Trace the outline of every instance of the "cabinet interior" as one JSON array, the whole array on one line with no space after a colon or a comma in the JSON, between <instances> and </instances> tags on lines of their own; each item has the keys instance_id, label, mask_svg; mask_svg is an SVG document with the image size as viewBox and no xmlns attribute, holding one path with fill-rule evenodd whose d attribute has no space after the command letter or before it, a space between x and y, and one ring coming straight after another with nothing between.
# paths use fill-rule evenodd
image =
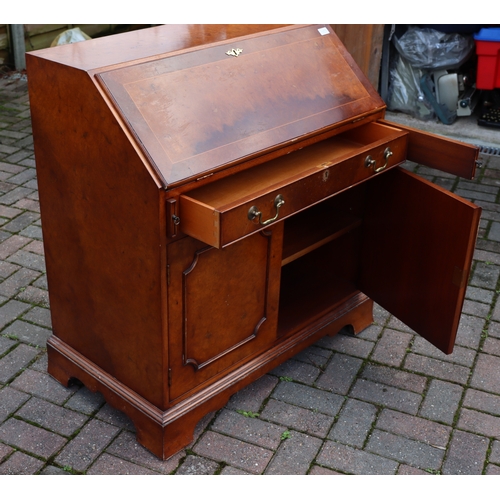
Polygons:
<instances>
[{"instance_id":1,"label":"cabinet interior","mask_svg":"<svg viewBox=\"0 0 500 500\"><path fill-rule=\"evenodd\" d=\"M318 204L284 221L278 336L282 336L298 330L312 320L317 319L339 306L340 303L357 293L356 280L362 233L362 225L366 182Z\"/></svg>"}]
</instances>

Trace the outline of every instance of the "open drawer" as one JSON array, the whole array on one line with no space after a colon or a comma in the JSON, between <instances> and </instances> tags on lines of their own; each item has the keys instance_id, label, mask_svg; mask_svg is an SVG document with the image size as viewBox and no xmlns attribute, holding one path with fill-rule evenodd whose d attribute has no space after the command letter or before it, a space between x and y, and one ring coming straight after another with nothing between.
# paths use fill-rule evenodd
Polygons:
<instances>
[{"instance_id":1,"label":"open drawer","mask_svg":"<svg viewBox=\"0 0 500 500\"><path fill-rule=\"evenodd\" d=\"M180 197L180 228L182 232L217 248L222 248L277 221L282 220L339 192L406 161L407 133L389 125L373 122L348 131L308 147L188 192Z\"/></svg>"}]
</instances>

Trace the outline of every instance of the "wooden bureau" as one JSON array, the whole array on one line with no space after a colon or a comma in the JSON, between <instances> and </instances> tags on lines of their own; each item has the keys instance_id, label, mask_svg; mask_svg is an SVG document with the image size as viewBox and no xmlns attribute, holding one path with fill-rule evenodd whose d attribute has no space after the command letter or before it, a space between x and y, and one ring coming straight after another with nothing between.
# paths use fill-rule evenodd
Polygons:
<instances>
[{"instance_id":1,"label":"wooden bureau","mask_svg":"<svg viewBox=\"0 0 500 500\"><path fill-rule=\"evenodd\" d=\"M27 53L28 77L53 332L48 344L48 372L66 386L74 377L128 415L136 426L138 441L161 458L167 458L191 442L195 425L206 413L221 408L234 393L322 337L349 325L356 334L372 322L372 299L447 354L452 351L468 279L480 215L478 207L398 166L409 160L467 178L474 177L478 148L386 122L384 103L328 25L307 26L175 25L165 26Z\"/></svg>"}]
</instances>

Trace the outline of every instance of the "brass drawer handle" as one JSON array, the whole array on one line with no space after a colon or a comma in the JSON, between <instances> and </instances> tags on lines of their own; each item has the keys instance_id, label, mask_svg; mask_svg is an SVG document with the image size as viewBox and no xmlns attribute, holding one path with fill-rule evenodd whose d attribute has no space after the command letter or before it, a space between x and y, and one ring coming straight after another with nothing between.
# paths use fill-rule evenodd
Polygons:
<instances>
[{"instance_id":1,"label":"brass drawer handle","mask_svg":"<svg viewBox=\"0 0 500 500\"><path fill-rule=\"evenodd\" d=\"M383 166L376 168L376 160L372 160L374 159L369 155L366 157L365 162L365 167L369 168L373 168L375 173L379 173L380 172L386 168L389 162L389 159L393 154L389 147L384 150L384 155L385 163Z\"/></svg>"},{"instance_id":2,"label":"brass drawer handle","mask_svg":"<svg viewBox=\"0 0 500 500\"><path fill-rule=\"evenodd\" d=\"M257 217L259 225L265 226L277 220L279 214L279 210L282 205L284 205L285 201L281 195L277 195L274 201L274 206L276 209L276 215L272 218L262 222L262 213L258 210L256 206L251 207L248 212L248 219L254 221Z\"/></svg>"},{"instance_id":3,"label":"brass drawer handle","mask_svg":"<svg viewBox=\"0 0 500 500\"><path fill-rule=\"evenodd\" d=\"M385 164L377 169L375 169L375 173L377 173L381 171L387 167L389 160L389 159L393 154L393 152L389 149L391 148L386 148L384 152L384 154Z\"/></svg>"}]
</instances>

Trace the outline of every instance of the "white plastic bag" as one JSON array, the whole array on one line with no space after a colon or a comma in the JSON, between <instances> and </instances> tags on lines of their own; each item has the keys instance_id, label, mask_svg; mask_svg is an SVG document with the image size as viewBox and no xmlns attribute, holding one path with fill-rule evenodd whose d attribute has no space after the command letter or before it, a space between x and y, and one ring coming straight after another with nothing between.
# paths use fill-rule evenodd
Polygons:
<instances>
[{"instance_id":1,"label":"white plastic bag","mask_svg":"<svg viewBox=\"0 0 500 500\"><path fill-rule=\"evenodd\" d=\"M88 35L83 32L80 28L76 27L76 28L69 29L59 34L54 40L51 44L51 47L83 41L92 39Z\"/></svg>"}]
</instances>

